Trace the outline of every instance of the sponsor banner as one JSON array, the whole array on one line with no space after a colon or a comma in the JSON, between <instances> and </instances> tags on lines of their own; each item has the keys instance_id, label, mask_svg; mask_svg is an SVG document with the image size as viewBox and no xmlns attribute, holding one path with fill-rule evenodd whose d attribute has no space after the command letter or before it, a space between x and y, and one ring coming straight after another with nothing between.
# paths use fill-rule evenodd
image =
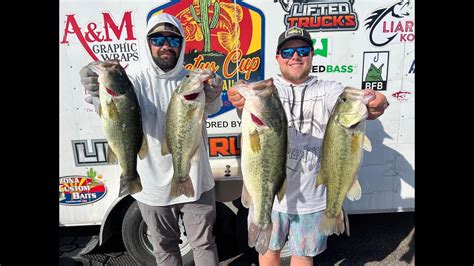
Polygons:
<instances>
[{"instance_id":1,"label":"sponsor banner","mask_svg":"<svg viewBox=\"0 0 474 266\"><path fill-rule=\"evenodd\" d=\"M98 201L104 197L107 191L106 187L102 180L103 178L102 174L97 174L94 169L90 168L86 176L76 175L60 177L59 182L59 203L62 205L74 206L81 205L90 204Z\"/></svg>"},{"instance_id":2,"label":"sponsor banner","mask_svg":"<svg viewBox=\"0 0 474 266\"><path fill-rule=\"evenodd\" d=\"M414 42L415 38L414 27L414 19L412 15L412 7L409 0L404 0L386 8L382 8L372 12L368 18L365 21L366 28L369 32L369 40L372 45L378 47L396 43L405 43Z\"/></svg>"},{"instance_id":3,"label":"sponsor banner","mask_svg":"<svg viewBox=\"0 0 474 266\"><path fill-rule=\"evenodd\" d=\"M347 73L349 74L354 72L355 68L355 66L353 65L313 65L311 71L313 73Z\"/></svg>"},{"instance_id":4,"label":"sponsor banner","mask_svg":"<svg viewBox=\"0 0 474 266\"><path fill-rule=\"evenodd\" d=\"M395 92L390 95L398 101L406 101L411 100L414 95L415 92L413 91L406 91L402 90Z\"/></svg>"},{"instance_id":5,"label":"sponsor banner","mask_svg":"<svg viewBox=\"0 0 474 266\"><path fill-rule=\"evenodd\" d=\"M348 1L340 0L294 0L290 1L286 0L279 0L280 5L286 13L284 17L284 23L287 29L296 26L303 28L311 32L324 31L353 31L357 30L359 24L357 16L353 9L353 0Z\"/></svg>"},{"instance_id":6,"label":"sponsor banner","mask_svg":"<svg viewBox=\"0 0 474 266\"><path fill-rule=\"evenodd\" d=\"M332 59L333 55L332 51L333 39L332 37L318 37L316 38L312 38L314 48L313 63L311 70L312 74L318 73L333 74L349 74L354 73L356 68L355 65L343 64L332 64Z\"/></svg>"},{"instance_id":7,"label":"sponsor banner","mask_svg":"<svg viewBox=\"0 0 474 266\"><path fill-rule=\"evenodd\" d=\"M378 91L387 90L387 83L389 60L389 51L383 51L381 52L364 52L363 61L362 84L362 89L372 89Z\"/></svg>"},{"instance_id":8,"label":"sponsor banner","mask_svg":"<svg viewBox=\"0 0 474 266\"><path fill-rule=\"evenodd\" d=\"M148 14L147 19L162 12L168 13L177 17L182 23L185 33L186 45L184 63L186 69L205 68L209 69L222 77L224 82L222 98L224 104L219 111L208 117L214 117L234 109L227 96L227 90L233 85L237 78L246 80L250 82L262 80L264 76L264 64L265 60L264 45L264 33L265 21L262 11L242 1L224 0L219 1L191 0L180 1L176 0L154 9Z\"/></svg>"},{"instance_id":9,"label":"sponsor banner","mask_svg":"<svg viewBox=\"0 0 474 266\"><path fill-rule=\"evenodd\" d=\"M79 42L93 61L101 60L103 61L111 59L119 60L121 62L127 62L138 61L140 58L138 48L138 43L134 29L134 23L132 17L132 11L126 11L119 13L105 12L101 12L101 15L91 22L85 22L90 20L90 15L71 13L65 15L60 44L67 45L71 42L75 43Z\"/></svg>"},{"instance_id":10,"label":"sponsor banner","mask_svg":"<svg viewBox=\"0 0 474 266\"><path fill-rule=\"evenodd\" d=\"M117 162L111 163L108 162L108 145L106 139L94 139L90 140L72 140L72 148L74 157L74 161L76 166L87 166L98 165L117 164Z\"/></svg>"},{"instance_id":11,"label":"sponsor banner","mask_svg":"<svg viewBox=\"0 0 474 266\"><path fill-rule=\"evenodd\" d=\"M209 156L211 159L222 158L231 158L240 157L241 152L240 139L240 134L229 134L227 135L213 135L208 137L209 149Z\"/></svg>"}]
</instances>

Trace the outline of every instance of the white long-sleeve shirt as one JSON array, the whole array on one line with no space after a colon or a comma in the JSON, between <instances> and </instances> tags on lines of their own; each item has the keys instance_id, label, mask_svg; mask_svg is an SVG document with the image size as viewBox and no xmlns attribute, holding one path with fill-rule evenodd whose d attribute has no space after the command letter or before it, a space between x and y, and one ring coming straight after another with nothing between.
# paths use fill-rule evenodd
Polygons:
<instances>
[{"instance_id":1,"label":"white long-sleeve shirt","mask_svg":"<svg viewBox=\"0 0 474 266\"><path fill-rule=\"evenodd\" d=\"M342 93L344 88L341 83L333 81L323 81L319 80L315 77L310 77L305 83L298 85L293 85L279 75L274 78L274 83L277 89L288 119L288 129L287 176L287 188L285 196L280 204L275 196L273 208L278 211L293 214L306 214L324 210L326 206L326 190L325 186L321 186L315 187L316 183L316 175L319 170L319 156L325 129L331 112L337 100L338 96Z\"/></svg>"},{"instance_id":2,"label":"white long-sleeve shirt","mask_svg":"<svg viewBox=\"0 0 474 266\"><path fill-rule=\"evenodd\" d=\"M214 182L208 157L207 146L207 130L203 127L202 140L199 145L199 155L200 159L197 164L192 164L189 173L195 193L194 197L179 196L173 199L169 195L173 171L172 154L161 156L161 146L163 142L167 108L173 92L188 72L183 67L185 43L183 43L178 61L175 68L168 72L162 71L153 61L150 51L146 49L148 60L148 67L129 76L135 88L141 112L143 131L148 144L148 155L142 160L138 159L137 168L142 183L143 191L131 195L137 200L151 206L162 206L195 201L200 198L201 194L213 188ZM148 23L147 32L158 23L167 22L176 26L184 37L183 28L178 20L167 14L161 14L152 17ZM205 113L210 114L217 112L222 105L221 96L214 101L206 104Z\"/></svg>"}]
</instances>

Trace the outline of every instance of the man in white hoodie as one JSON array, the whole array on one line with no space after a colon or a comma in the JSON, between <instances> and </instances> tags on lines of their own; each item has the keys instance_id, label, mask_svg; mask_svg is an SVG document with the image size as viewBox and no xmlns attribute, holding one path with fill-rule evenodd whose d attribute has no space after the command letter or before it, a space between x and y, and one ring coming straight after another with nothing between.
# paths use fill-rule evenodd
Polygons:
<instances>
[{"instance_id":1,"label":"man in white hoodie","mask_svg":"<svg viewBox=\"0 0 474 266\"><path fill-rule=\"evenodd\" d=\"M140 176L143 189L139 192L131 195L137 202L142 216L150 231L154 252L158 265L183 265L179 247L180 232L178 222L179 216L182 217L189 242L193 249L194 260L196 265L218 265L217 249L212 231L215 218L215 199L214 182L206 148L207 130L203 128L202 140L199 145L200 159L196 165L192 164L189 172L195 194L192 198L182 195L174 198L170 198L170 188L173 172L172 155L161 156L161 147L164 137L167 107L173 92L188 72L183 66L185 47L184 31L179 19L164 12L153 17L148 21L146 34L148 66L137 74L129 77L135 88L141 111L143 130L148 143L148 155L142 160L138 160L137 170ZM218 75L205 83L206 104L205 111L209 115L217 112L222 105L221 95L223 82ZM98 88L97 75L85 67L80 71L81 81L90 95L85 100L92 104L98 101Z\"/></svg>"},{"instance_id":2,"label":"man in white hoodie","mask_svg":"<svg viewBox=\"0 0 474 266\"><path fill-rule=\"evenodd\" d=\"M327 238L317 230L326 206L326 191L325 186L319 186L315 189L319 151L321 147L326 125L329 119L330 113L344 88L342 84L335 81L324 81L309 75L313 59L313 46L310 34L302 28L292 27L281 34L279 38L275 57L279 65L281 73L274 77L274 83L277 89L288 119L287 185L286 193L280 203L276 198L273 205L272 216L273 227L268 251L263 255L259 256L260 265L280 265L280 252L289 236L288 242L291 253L291 265L312 265L314 256L318 255L326 249ZM382 93L367 89L366 94L375 94L375 98L367 104L369 115L368 119L374 119L383 114L385 109L388 105L386 98ZM228 90L229 100L241 114L245 101L234 86Z\"/></svg>"}]
</instances>

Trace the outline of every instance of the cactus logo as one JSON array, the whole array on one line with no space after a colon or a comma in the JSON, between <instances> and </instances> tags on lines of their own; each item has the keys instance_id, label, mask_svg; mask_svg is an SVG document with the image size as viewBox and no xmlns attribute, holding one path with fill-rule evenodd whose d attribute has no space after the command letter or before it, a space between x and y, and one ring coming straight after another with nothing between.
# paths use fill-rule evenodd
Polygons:
<instances>
[{"instance_id":1,"label":"cactus logo","mask_svg":"<svg viewBox=\"0 0 474 266\"><path fill-rule=\"evenodd\" d=\"M61 177L59 180L59 203L62 205L67 205L72 206L89 204L97 201L103 198L107 191L106 187L102 179L103 178L102 174L97 174L94 169L90 168L87 172L87 176L81 176L77 175Z\"/></svg>"},{"instance_id":2,"label":"cactus logo","mask_svg":"<svg viewBox=\"0 0 474 266\"><path fill-rule=\"evenodd\" d=\"M222 97L223 105L219 111L210 117L216 116L231 110L234 108L228 99L227 91L239 78L251 82L263 79L265 58L264 49L264 32L265 22L263 13L258 9L240 1L226 0L192 0L178 1L174 0L169 3L156 8L149 12L147 19L162 12L168 13L177 17L181 22L185 32L186 48L184 61L186 69L204 68L209 69L222 77L224 81ZM245 33L240 29L246 29Z\"/></svg>"}]
</instances>

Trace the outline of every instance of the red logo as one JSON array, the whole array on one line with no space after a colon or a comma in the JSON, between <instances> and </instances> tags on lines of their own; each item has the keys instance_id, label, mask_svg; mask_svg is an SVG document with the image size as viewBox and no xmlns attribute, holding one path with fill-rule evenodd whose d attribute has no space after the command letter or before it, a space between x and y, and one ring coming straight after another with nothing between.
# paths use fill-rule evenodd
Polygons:
<instances>
[{"instance_id":1,"label":"red logo","mask_svg":"<svg viewBox=\"0 0 474 266\"><path fill-rule=\"evenodd\" d=\"M408 100L407 96L414 93L415 92L403 91L399 91L394 93L393 92L392 97L393 97L397 99L398 100Z\"/></svg>"},{"instance_id":2,"label":"red logo","mask_svg":"<svg viewBox=\"0 0 474 266\"><path fill-rule=\"evenodd\" d=\"M111 14L106 12L102 13L102 23L91 22L84 26L80 26L74 14L66 15L65 25L61 44L68 44L72 34L77 39L94 61L101 60L115 59L123 62L138 61L138 50L136 38L133 31L132 14L131 10L124 13L120 23L116 23Z\"/></svg>"}]
</instances>

